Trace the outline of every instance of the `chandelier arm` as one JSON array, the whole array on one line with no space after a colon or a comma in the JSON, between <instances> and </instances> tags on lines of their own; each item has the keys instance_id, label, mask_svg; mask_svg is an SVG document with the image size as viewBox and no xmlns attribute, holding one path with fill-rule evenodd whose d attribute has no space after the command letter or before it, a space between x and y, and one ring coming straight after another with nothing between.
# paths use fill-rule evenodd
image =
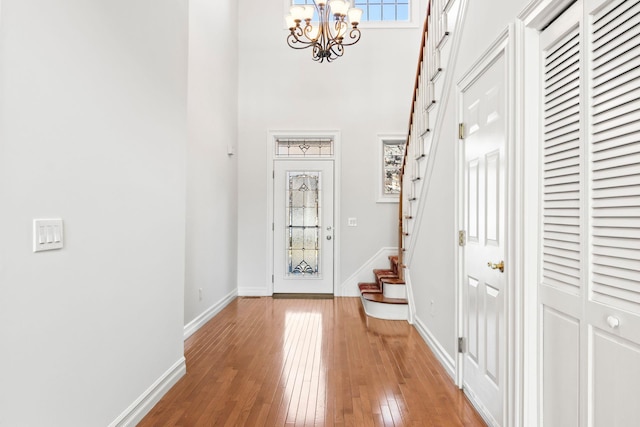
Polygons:
<instances>
[{"instance_id":1,"label":"chandelier arm","mask_svg":"<svg viewBox=\"0 0 640 427\"><path fill-rule=\"evenodd\" d=\"M308 42L297 37L294 33L290 33L287 37L286 41L289 46L294 49L298 49L299 50L308 48L313 46L317 43L315 43L311 41Z\"/></svg>"},{"instance_id":2,"label":"chandelier arm","mask_svg":"<svg viewBox=\"0 0 640 427\"><path fill-rule=\"evenodd\" d=\"M340 43L332 43L328 48L332 55L330 56L331 60L335 59L344 55L344 48L342 44Z\"/></svg>"},{"instance_id":3,"label":"chandelier arm","mask_svg":"<svg viewBox=\"0 0 640 427\"><path fill-rule=\"evenodd\" d=\"M361 37L361 32L356 26L349 31L349 35L348 38L352 40L346 43L343 39L342 45L345 46L350 46L355 44L359 41Z\"/></svg>"},{"instance_id":4,"label":"chandelier arm","mask_svg":"<svg viewBox=\"0 0 640 427\"><path fill-rule=\"evenodd\" d=\"M316 43L313 48L312 55L312 59L317 62L322 63L324 59L320 45Z\"/></svg>"}]
</instances>

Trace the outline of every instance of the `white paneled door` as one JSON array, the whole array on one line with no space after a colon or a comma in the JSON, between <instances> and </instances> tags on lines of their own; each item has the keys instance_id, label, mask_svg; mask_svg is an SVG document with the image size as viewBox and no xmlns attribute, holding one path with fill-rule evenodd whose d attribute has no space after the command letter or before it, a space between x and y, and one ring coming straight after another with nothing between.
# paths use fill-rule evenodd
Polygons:
<instances>
[{"instance_id":1,"label":"white paneled door","mask_svg":"<svg viewBox=\"0 0 640 427\"><path fill-rule=\"evenodd\" d=\"M334 244L333 220L334 216L334 183L333 160L276 160L274 166L274 222L273 226L274 238L274 293L306 293L329 294L334 292L333 278L334 274L333 260Z\"/></svg>"},{"instance_id":2,"label":"white paneled door","mask_svg":"<svg viewBox=\"0 0 640 427\"><path fill-rule=\"evenodd\" d=\"M467 241L463 251L464 267L462 288L463 308L463 328L466 341L463 357L463 387L494 425L503 425L503 395L505 380L505 287L506 283L505 264L505 198L506 194L505 179L506 169L505 158L505 59L502 51L462 92L464 135L463 145L464 157L464 212Z\"/></svg>"},{"instance_id":3,"label":"white paneled door","mask_svg":"<svg viewBox=\"0 0 640 427\"><path fill-rule=\"evenodd\" d=\"M618 0L613 1L592 0L577 2L540 34L542 66L542 180L540 188L542 207L541 273L539 286L542 341L542 412L544 426L640 426L640 282L640 31L640 1Z\"/></svg>"}]
</instances>

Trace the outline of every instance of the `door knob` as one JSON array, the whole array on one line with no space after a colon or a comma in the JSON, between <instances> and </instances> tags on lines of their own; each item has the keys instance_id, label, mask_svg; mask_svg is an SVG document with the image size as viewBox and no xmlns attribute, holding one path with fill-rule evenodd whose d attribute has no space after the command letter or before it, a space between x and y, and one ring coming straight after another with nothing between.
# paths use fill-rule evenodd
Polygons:
<instances>
[{"instance_id":1,"label":"door knob","mask_svg":"<svg viewBox=\"0 0 640 427\"><path fill-rule=\"evenodd\" d=\"M332 238L331 234L330 236L329 234L326 238L327 240L331 240Z\"/></svg>"},{"instance_id":2,"label":"door knob","mask_svg":"<svg viewBox=\"0 0 640 427\"><path fill-rule=\"evenodd\" d=\"M501 271L499 272L504 272L504 261L499 261L501 262L497 264L493 264L490 262L487 263L487 266L495 270L495 269L499 269Z\"/></svg>"},{"instance_id":3,"label":"door knob","mask_svg":"<svg viewBox=\"0 0 640 427\"><path fill-rule=\"evenodd\" d=\"M608 316L606 320L608 324L610 327L615 329L616 328L619 326L620 322L618 318L610 315L611 316Z\"/></svg>"}]
</instances>

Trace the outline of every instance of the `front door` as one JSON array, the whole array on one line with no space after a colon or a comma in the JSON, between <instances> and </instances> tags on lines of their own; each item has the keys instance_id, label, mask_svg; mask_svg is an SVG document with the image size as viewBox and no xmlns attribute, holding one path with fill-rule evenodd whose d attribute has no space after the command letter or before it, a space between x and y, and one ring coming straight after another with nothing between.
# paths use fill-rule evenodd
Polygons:
<instances>
[{"instance_id":1,"label":"front door","mask_svg":"<svg viewBox=\"0 0 640 427\"><path fill-rule=\"evenodd\" d=\"M503 393L505 385L505 291L506 277L504 269L506 233L505 222L505 177L506 171L505 140L505 60L503 51L478 77L463 90L463 122L466 134L463 141L464 163L464 212L467 243L463 250L464 270L462 287L463 309L463 327L466 344L463 356L463 388L474 402L495 425L503 425Z\"/></svg>"},{"instance_id":2,"label":"front door","mask_svg":"<svg viewBox=\"0 0 640 427\"><path fill-rule=\"evenodd\" d=\"M334 274L333 267L334 238L333 229L334 205L333 160L275 160L274 165L274 270L274 293L304 293L331 294L334 290L333 278Z\"/></svg>"}]
</instances>

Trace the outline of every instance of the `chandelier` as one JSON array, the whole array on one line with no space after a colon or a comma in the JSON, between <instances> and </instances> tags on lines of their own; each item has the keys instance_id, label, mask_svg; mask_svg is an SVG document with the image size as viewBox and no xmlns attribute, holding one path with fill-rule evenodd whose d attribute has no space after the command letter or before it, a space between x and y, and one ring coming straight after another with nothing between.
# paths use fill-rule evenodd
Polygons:
<instances>
[{"instance_id":1,"label":"chandelier","mask_svg":"<svg viewBox=\"0 0 640 427\"><path fill-rule=\"evenodd\" d=\"M362 9L352 8L350 1L336 0L315 0L313 5L295 5L290 8L290 14L285 17L290 33L287 37L287 44L294 49L301 49L312 48L313 61L321 62L325 61L330 62L343 55L345 46L353 45L359 41L361 36L360 30L357 28L363 13ZM319 18L319 22L312 22L315 12Z\"/></svg>"}]
</instances>

